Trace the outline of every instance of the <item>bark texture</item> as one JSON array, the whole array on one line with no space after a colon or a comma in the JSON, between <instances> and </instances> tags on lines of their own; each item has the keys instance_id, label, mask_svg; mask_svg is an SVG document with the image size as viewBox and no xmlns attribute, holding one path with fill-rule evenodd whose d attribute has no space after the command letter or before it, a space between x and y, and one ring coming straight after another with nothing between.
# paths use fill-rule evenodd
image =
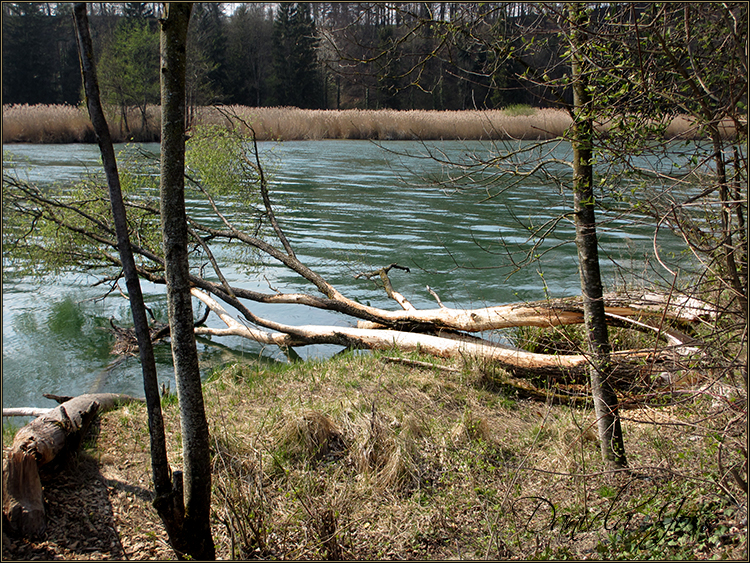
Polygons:
<instances>
[{"instance_id":1,"label":"bark texture","mask_svg":"<svg viewBox=\"0 0 750 563\"><path fill-rule=\"evenodd\" d=\"M179 533L171 539L178 556L202 560L216 558L210 527L211 473L209 431L205 413L195 339L188 254L188 228L184 197L186 41L192 3L170 3L165 5L165 16L161 23L161 94L162 116L161 143L161 218L171 342L180 412L184 465L183 484L184 488L183 499L166 499L161 508L168 508L171 501L178 503L175 508L179 511L179 503L184 501L184 517Z\"/></svg>"},{"instance_id":2,"label":"bark texture","mask_svg":"<svg viewBox=\"0 0 750 563\"><path fill-rule=\"evenodd\" d=\"M227 328L196 327L196 334L220 336L233 335L284 348L312 344L334 344L349 347L376 350L398 349L407 352L419 351L444 358L463 358L468 357L496 362L506 369L520 375L532 374L538 376L568 376L586 372L591 362L589 354L550 354L534 353L467 335L458 334L454 331L436 331L432 334L376 328L308 325L294 326L275 324L275 331L271 331L248 327L226 311L223 306L210 295L194 287L191 293L201 301L225 323ZM631 350L615 353L609 363L616 363L621 370L635 370L639 359L661 357L664 353L651 348L646 350ZM661 331L661 335L670 345L674 354L693 354L701 352L692 338L675 330ZM609 314L611 320L620 324L625 323L639 330L654 331L658 329L640 322ZM544 318L548 312L543 309L533 319ZM580 324L583 316L580 310L576 315ZM527 326L532 323L519 322L516 326Z\"/></svg>"},{"instance_id":3,"label":"bark texture","mask_svg":"<svg viewBox=\"0 0 750 563\"><path fill-rule=\"evenodd\" d=\"M117 240L117 247L129 295L129 299L142 369L145 395L147 404L151 451L152 474L157 498L170 494L172 489L163 422L155 361L149 326L136 265L130 240L125 207L122 195L115 153L101 102L85 3L75 3L74 10L77 42L86 97L89 113L99 146L106 175Z\"/></svg>"},{"instance_id":4,"label":"bark texture","mask_svg":"<svg viewBox=\"0 0 750 563\"><path fill-rule=\"evenodd\" d=\"M610 358L611 349L608 336L599 263L593 185L593 102L585 69L588 16L585 4L571 4L569 8L571 23L571 69L574 100L573 145L573 183L576 238L587 341L590 358L591 389L594 402L603 459L612 466L621 467L626 466L626 460L616 394L609 380L612 370Z\"/></svg>"}]
</instances>

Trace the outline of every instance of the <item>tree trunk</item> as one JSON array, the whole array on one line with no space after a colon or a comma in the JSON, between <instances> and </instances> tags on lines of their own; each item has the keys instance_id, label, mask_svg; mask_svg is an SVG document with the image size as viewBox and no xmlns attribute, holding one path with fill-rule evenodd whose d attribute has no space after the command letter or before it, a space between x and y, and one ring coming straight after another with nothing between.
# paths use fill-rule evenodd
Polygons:
<instances>
[{"instance_id":1,"label":"tree trunk","mask_svg":"<svg viewBox=\"0 0 750 563\"><path fill-rule=\"evenodd\" d=\"M715 126L711 126L710 130L714 151L714 159L716 170L716 179L719 186L719 193L721 205L721 243L727 276L730 285L740 305L739 310L747 324L748 311L747 290L740 277L742 267L737 265L735 247L732 241L732 233L733 229L730 197L722 144L720 133Z\"/></svg>"},{"instance_id":2,"label":"tree trunk","mask_svg":"<svg viewBox=\"0 0 750 563\"><path fill-rule=\"evenodd\" d=\"M275 324L276 333L248 327L231 315L211 296L194 287L192 294L200 300L226 324L226 329L203 327L195 328L196 334L223 336L231 335L244 337L265 344L274 345L284 348L313 344L332 344L356 348L376 350L397 349L406 352L419 351L444 358L460 358L469 357L498 363L504 368L517 374L532 374L539 377L544 376L563 377L585 372L591 359L585 354L546 354L534 353L450 331L434 334L383 329L309 325L293 326ZM628 365L631 361L660 356L651 348L647 350L637 350L618 352L614 357L623 370L630 369ZM690 338L673 330L660 332L679 355L680 350L694 354L698 349L690 345ZM629 321L643 330L658 330L636 321ZM626 322L626 318L615 319L620 322Z\"/></svg>"},{"instance_id":3,"label":"tree trunk","mask_svg":"<svg viewBox=\"0 0 750 563\"><path fill-rule=\"evenodd\" d=\"M172 490L167 454L156 367L148 322L139 279L128 232L127 218L121 190L115 154L101 102L85 3L75 3L74 10L77 43L89 113L98 142L106 175L117 240L117 245L129 295L129 299L140 356L148 414L153 478L157 498L170 494Z\"/></svg>"},{"instance_id":4,"label":"tree trunk","mask_svg":"<svg viewBox=\"0 0 750 563\"><path fill-rule=\"evenodd\" d=\"M35 419L17 432L3 468L3 514L12 532L27 537L39 537L44 533L46 526L42 485L40 477L40 469L59 468L77 451L89 425L97 413L112 409L119 403L137 400L131 397L107 393L82 395L68 400Z\"/></svg>"},{"instance_id":5,"label":"tree trunk","mask_svg":"<svg viewBox=\"0 0 750 563\"><path fill-rule=\"evenodd\" d=\"M205 413L195 339L187 244L188 234L184 195L186 40L192 3L170 3L165 5L165 16L161 23L161 94L162 116L161 143L161 218L171 342L180 412L184 467L184 519L179 537L173 539L173 545L179 556L202 560L216 558L210 527L211 473L209 431Z\"/></svg>"},{"instance_id":6,"label":"tree trunk","mask_svg":"<svg viewBox=\"0 0 750 563\"><path fill-rule=\"evenodd\" d=\"M578 254L587 341L590 357L591 390L594 401L603 460L613 467L625 467L626 461L617 398L609 379L612 371L610 356L611 349L608 336L599 263L593 187L593 102L585 69L588 16L585 5L572 3L569 7L571 19L571 69L574 100L573 146L574 196L574 208L577 250Z\"/></svg>"}]
</instances>

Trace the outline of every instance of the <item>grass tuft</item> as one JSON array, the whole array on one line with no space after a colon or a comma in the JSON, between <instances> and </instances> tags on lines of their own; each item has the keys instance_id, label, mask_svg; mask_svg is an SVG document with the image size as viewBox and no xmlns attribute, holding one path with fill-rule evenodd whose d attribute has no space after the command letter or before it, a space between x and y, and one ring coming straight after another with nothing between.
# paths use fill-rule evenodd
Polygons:
<instances>
[{"instance_id":1,"label":"grass tuft","mask_svg":"<svg viewBox=\"0 0 750 563\"><path fill-rule=\"evenodd\" d=\"M283 452L283 456L294 462L304 461L315 462L331 457L335 457L346 449L343 437L329 417L322 413L312 410L307 410L300 416L294 415L284 422L279 433L279 440L278 451Z\"/></svg>"},{"instance_id":2,"label":"grass tuft","mask_svg":"<svg viewBox=\"0 0 750 563\"><path fill-rule=\"evenodd\" d=\"M661 405L643 405L623 411L623 426L630 467L628 472L610 472L602 465L592 409L522 399L503 388L486 383L493 367L468 360L466 365L411 355L408 359L434 362L451 370L385 361L375 354L343 354L324 362L232 364L212 375L203 388L213 442L213 532L219 557L237 559L542 559L641 558L652 553L662 558L744 558L747 554L747 497L732 474L747 478L746 458L742 457L744 404L721 401L697 388ZM150 475L146 408L135 404L103 415L96 446L105 474L115 462L123 490ZM167 403L163 408L172 469L181 466L179 405ZM154 512L147 500L127 509Z\"/></svg>"}]
</instances>

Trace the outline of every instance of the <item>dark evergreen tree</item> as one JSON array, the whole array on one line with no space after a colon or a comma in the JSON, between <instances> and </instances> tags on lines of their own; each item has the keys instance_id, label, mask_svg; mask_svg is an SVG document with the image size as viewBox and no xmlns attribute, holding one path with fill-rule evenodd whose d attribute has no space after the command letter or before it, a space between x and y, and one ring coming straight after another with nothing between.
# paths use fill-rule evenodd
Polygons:
<instances>
[{"instance_id":1,"label":"dark evergreen tree","mask_svg":"<svg viewBox=\"0 0 750 563\"><path fill-rule=\"evenodd\" d=\"M66 16L54 14L43 3L3 3L2 34L2 63L3 103L53 104L58 103L76 104L80 98L80 83L74 37L69 20Z\"/></svg>"},{"instance_id":2,"label":"dark evergreen tree","mask_svg":"<svg viewBox=\"0 0 750 563\"><path fill-rule=\"evenodd\" d=\"M272 51L273 16L270 8L263 3L241 4L234 12L227 25L227 75L230 79L225 90L227 103L255 106L265 105L269 95L269 79L272 69L272 64L267 55Z\"/></svg>"},{"instance_id":3,"label":"dark evergreen tree","mask_svg":"<svg viewBox=\"0 0 750 563\"><path fill-rule=\"evenodd\" d=\"M147 131L147 106L159 104L159 49L158 44L159 38L155 19L137 16L130 18L124 18L119 22L112 38L104 48L99 60L101 95L106 102L119 107L123 126L126 132L130 132L132 124L128 122L127 114L128 108L137 108L141 116L141 131Z\"/></svg>"},{"instance_id":4,"label":"dark evergreen tree","mask_svg":"<svg viewBox=\"0 0 750 563\"><path fill-rule=\"evenodd\" d=\"M227 89L231 88L232 77L227 75L227 39L223 12L221 3L195 3L189 31L188 42L188 54L187 87L190 106L208 105L225 101Z\"/></svg>"},{"instance_id":5,"label":"dark evergreen tree","mask_svg":"<svg viewBox=\"0 0 750 563\"><path fill-rule=\"evenodd\" d=\"M401 96L399 96L401 80L401 62L402 55L396 43L394 26L384 26L378 29L378 33L380 40L379 47L385 55L375 60L376 67L377 91L378 96L377 103L378 107L401 109Z\"/></svg>"},{"instance_id":6,"label":"dark evergreen tree","mask_svg":"<svg viewBox=\"0 0 750 563\"><path fill-rule=\"evenodd\" d=\"M273 36L274 60L274 73L273 84L274 102L278 105L305 108L316 108L322 105L322 84L316 49L319 42L314 21L308 3L280 3L274 23Z\"/></svg>"}]
</instances>

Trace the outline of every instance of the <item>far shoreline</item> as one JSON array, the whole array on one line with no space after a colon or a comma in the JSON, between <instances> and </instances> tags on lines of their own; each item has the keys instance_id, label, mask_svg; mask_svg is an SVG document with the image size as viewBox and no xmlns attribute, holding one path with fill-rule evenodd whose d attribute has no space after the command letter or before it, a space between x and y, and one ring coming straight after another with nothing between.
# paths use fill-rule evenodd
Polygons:
<instances>
[{"instance_id":1,"label":"far shoreline","mask_svg":"<svg viewBox=\"0 0 750 563\"><path fill-rule=\"evenodd\" d=\"M402 110L380 109L312 110L284 107L210 106L195 108L190 113L191 127L206 126L231 127L233 122L246 132L252 127L258 141L346 140L409 141L487 141L546 140L564 137L572 122L565 110L518 105L496 110ZM81 106L57 105L3 105L2 144L54 144L97 143L86 110ZM114 142L158 142L160 134L160 115L158 106L147 106L145 114L133 107L126 115L127 128L118 108L109 110L110 129ZM700 140L705 138L695 120L679 115L664 120L661 126L664 140ZM734 124L728 123L721 128L725 138L735 138ZM607 124L600 126L600 131L607 131Z\"/></svg>"}]
</instances>

